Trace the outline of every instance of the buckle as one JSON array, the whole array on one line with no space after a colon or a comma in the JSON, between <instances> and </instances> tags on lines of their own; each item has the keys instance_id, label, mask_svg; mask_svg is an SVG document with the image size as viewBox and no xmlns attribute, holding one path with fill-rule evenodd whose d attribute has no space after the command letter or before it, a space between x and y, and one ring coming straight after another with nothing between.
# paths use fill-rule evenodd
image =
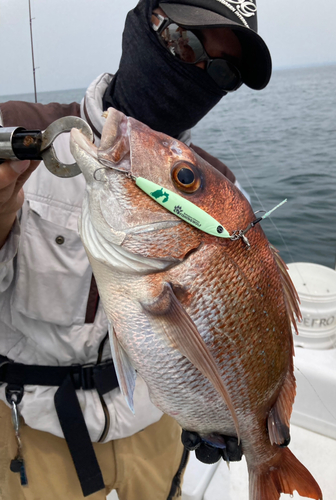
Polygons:
<instances>
[{"instance_id":1,"label":"buckle","mask_svg":"<svg viewBox=\"0 0 336 500\"><path fill-rule=\"evenodd\" d=\"M89 363L81 366L81 381L82 389L85 390L90 390L95 388L95 383L93 377L93 370L95 366L95 364Z\"/></svg>"},{"instance_id":2,"label":"buckle","mask_svg":"<svg viewBox=\"0 0 336 500\"><path fill-rule=\"evenodd\" d=\"M7 384L5 391L7 402L11 405L15 404L16 405L20 404L21 401L24 393L24 387L19 385L9 384Z\"/></svg>"},{"instance_id":3,"label":"buckle","mask_svg":"<svg viewBox=\"0 0 336 500\"><path fill-rule=\"evenodd\" d=\"M0 355L0 369L4 366L8 364L10 364L14 362L8 358L4 356ZM2 381L0 375L0 388L5 382L6 381Z\"/></svg>"},{"instance_id":4,"label":"buckle","mask_svg":"<svg viewBox=\"0 0 336 500\"><path fill-rule=\"evenodd\" d=\"M85 390L90 390L95 388L95 383L93 377L93 369L96 365L92 363L87 364L83 365L78 364L72 365L72 369L71 376L76 390L82 389Z\"/></svg>"},{"instance_id":5,"label":"buckle","mask_svg":"<svg viewBox=\"0 0 336 500\"><path fill-rule=\"evenodd\" d=\"M0 367L2 367L2 366L10 363L14 362L8 358L4 356L0 355Z\"/></svg>"}]
</instances>

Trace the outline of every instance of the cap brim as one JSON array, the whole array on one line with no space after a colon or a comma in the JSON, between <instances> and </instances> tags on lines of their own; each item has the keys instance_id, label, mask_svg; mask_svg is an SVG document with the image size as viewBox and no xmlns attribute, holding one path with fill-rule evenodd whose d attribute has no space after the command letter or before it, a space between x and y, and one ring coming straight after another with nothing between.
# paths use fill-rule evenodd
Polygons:
<instances>
[{"instance_id":1,"label":"cap brim","mask_svg":"<svg viewBox=\"0 0 336 500\"><path fill-rule=\"evenodd\" d=\"M214 12L194 6L182 4L164 3L159 3L160 8L165 12L167 16L180 26L191 29L201 28L213 28L224 27L232 29L240 40L242 47L243 56L241 69L243 81L247 86L253 89L258 90L264 89L269 82L272 71L272 63L270 54L266 44L260 36L253 30Z\"/></svg>"}]
</instances>

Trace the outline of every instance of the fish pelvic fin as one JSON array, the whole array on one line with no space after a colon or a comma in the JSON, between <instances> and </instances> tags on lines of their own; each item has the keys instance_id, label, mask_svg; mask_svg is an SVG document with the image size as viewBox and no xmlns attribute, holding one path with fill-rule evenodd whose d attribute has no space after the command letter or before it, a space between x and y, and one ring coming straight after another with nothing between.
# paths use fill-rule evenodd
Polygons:
<instances>
[{"instance_id":1,"label":"fish pelvic fin","mask_svg":"<svg viewBox=\"0 0 336 500\"><path fill-rule=\"evenodd\" d=\"M267 420L267 425L269 437L271 444L276 444L282 446L287 446L290 441L290 435L289 430L291 414L296 392L296 383L293 371L293 363L291 360L291 364L277 399L270 411Z\"/></svg>"},{"instance_id":2,"label":"fish pelvic fin","mask_svg":"<svg viewBox=\"0 0 336 500\"><path fill-rule=\"evenodd\" d=\"M279 452L276 456L276 462L271 465L268 469L263 468L261 473L259 468L249 467L249 500L279 500L281 493L292 494L296 490L301 496L311 498L317 500L322 500L322 493L319 486L311 474L291 452L288 448L279 448Z\"/></svg>"},{"instance_id":3,"label":"fish pelvic fin","mask_svg":"<svg viewBox=\"0 0 336 500\"><path fill-rule=\"evenodd\" d=\"M226 404L231 413L239 443L240 439L238 420L231 398L219 372L217 365L212 355L193 321L184 309L175 295L171 285L168 283L164 283L163 290L155 300L149 304L142 303L142 306L149 316L155 316L160 321L162 329L170 342L185 357L209 380L220 395Z\"/></svg>"},{"instance_id":4,"label":"fish pelvic fin","mask_svg":"<svg viewBox=\"0 0 336 500\"><path fill-rule=\"evenodd\" d=\"M110 322L109 325L109 335L112 355L117 377L120 389L125 398L128 405L133 414L135 413L134 408L133 396L136 382L136 372L127 354L118 341L114 328Z\"/></svg>"}]
</instances>

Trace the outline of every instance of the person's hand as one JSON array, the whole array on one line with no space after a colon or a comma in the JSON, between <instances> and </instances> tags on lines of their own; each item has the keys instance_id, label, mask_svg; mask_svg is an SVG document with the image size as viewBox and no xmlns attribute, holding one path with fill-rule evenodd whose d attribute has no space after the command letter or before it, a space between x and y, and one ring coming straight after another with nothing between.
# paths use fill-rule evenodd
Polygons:
<instances>
[{"instance_id":1,"label":"person's hand","mask_svg":"<svg viewBox=\"0 0 336 500\"><path fill-rule=\"evenodd\" d=\"M217 448L202 440L202 438L196 433L184 430L183 429L181 438L184 446L190 451L195 451L196 458L204 463L210 464L218 462L222 457L226 462L240 461L242 457L242 451L241 444L238 444L238 439L235 437L222 435L221 437L223 442L223 448Z\"/></svg>"},{"instance_id":2,"label":"person's hand","mask_svg":"<svg viewBox=\"0 0 336 500\"><path fill-rule=\"evenodd\" d=\"M0 165L0 248L2 247L6 239L15 220L17 211L21 208L24 200L23 186L31 174L36 168L41 161L36 161L24 160L22 161L6 161Z\"/></svg>"}]
</instances>

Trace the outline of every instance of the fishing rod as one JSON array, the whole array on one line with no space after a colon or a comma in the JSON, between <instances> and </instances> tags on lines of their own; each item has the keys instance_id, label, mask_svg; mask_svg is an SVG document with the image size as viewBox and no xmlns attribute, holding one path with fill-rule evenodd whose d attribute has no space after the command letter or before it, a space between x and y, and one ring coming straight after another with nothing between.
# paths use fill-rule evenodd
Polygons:
<instances>
[{"instance_id":1,"label":"fishing rod","mask_svg":"<svg viewBox=\"0 0 336 500\"><path fill-rule=\"evenodd\" d=\"M31 2L32 1L28 0L29 10L29 18L30 28L31 48L32 57L33 75L34 87L35 103L37 103L37 97L36 82L36 78L35 74L36 70L34 59L33 37L32 24L32 22L34 18L31 17Z\"/></svg>"}]
</instances>

